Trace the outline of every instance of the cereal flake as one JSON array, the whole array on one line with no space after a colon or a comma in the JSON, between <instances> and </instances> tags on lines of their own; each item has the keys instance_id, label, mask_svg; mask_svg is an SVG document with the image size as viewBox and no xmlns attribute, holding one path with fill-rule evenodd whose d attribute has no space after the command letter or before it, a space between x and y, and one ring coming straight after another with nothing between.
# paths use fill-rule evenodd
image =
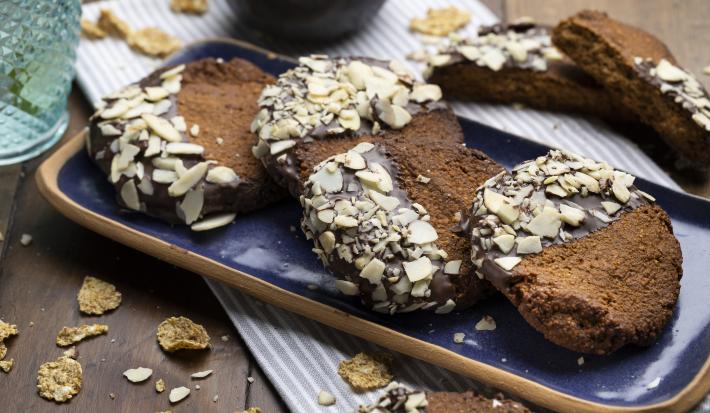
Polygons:
<instances>
[{"instance_id":1,"label":"cereal flake","mask_svg":"<svg viewBox=\"0 0 710 413\"><path fill-rule=\"evenodd\" d=\"M0 342L0 360L4 359L5 356L7 352L7 348L3 342L1 340Z\"/></svg>"},{"instance_id":2,"label":"cereal flake","mask_svg":"<svg viewBox=\"0 0 710 413\"><path fill-rule=\"evenodd\" d=\"M171 317L162 322L158 327L157 338L160 345L164 350L170 352L182 349L204 349L208 347L210 338L203 326L195 323L189 319L181 316L182 317Z\"/></svg>"},{"instance_id":3,"label":"cereal flake","mask_svg":"<svg viewBox=\"0 0 710 413\"><path fill-rule=\"evenodd\" d=\"M198 14L202 14L206 12L208 7L208 0L171 0L170 6L172 11L177 12Z\"/></svg>"},{"instance_id":4,"label":"cereal flake","mask_svg":"<svg viewBox=\"0 0 710 413\"><path fill-rule=\"evenodd\" d=\"M156 392L161 393L164 391L165 391L165 383L163 379L161 378L155 382L155 388Z\"/></svg>"},{"instance_id":5,"label":"cereal flake","mask_svg":"<svg viewBox=\"0 0 710 413\"><path fill-rule=\"evenodd\" d=\"M107 36L107 33L103 30L96 24L92 22L85 18L81 18L80 23L81 31L81 35L89 39L101 39Z\"/></svg>"},{"instance_id":6,"label":"cereal flake","mask_svg":"<svg viewBox=\"0 0 710 413\"><path fill-rule=\"evenodd\" d=\"M17 326L13 324L7 323L1 320L0 321L0 342L13 335L17 335L18 333Z\"/></svg>"},{"instance_id":7,"label":"cereal flake","mask_svg":"<svg viewBox=\"0 0 710 413\"><path fill-rule=\"evenodd\" d=\"M82 325L78 327L63 327L56 339L56 345L63 347L76 343L88 337L104 334L108 332L108 326L103 324L94 324L92 325Z\"/></svg>"},{"instance_id":8,"label":"cereal flake","mask_svg":"<svg viewBox=\"0 0 710 413\"><path fill-rule=\"evenodd\" d=\"M0 361L0 370L1 370L5 373L9 373L11 370L14 364L14 359L11 358L11 359Z\"/></svg>"},{"instance_id":9,"label":"cereal flake","mask_svg":"<svg viewBox=\"0 0 710 413\"><path fill-rule=\"evenodd\" d=\"M113 11L109 9L101 9L98 21L98 28L110 35L124 39L128 38L132 31L129 25L123 20L113 13Z\"/></svg>"},{"instance_id":10,"label":"cereal flake","mask_svg":"<svg viewBox=\"0 0 710 413\"><path fill-rule=\"evenodd\" d=\"M61 356L54 361L45 363L40 366L37 379L37 388L41 397L59 402L64 402L70 399L80 391L82 383L82 369L80 363L75 360L65 356Z\"/></svg>"},{"instance_id":11,"label":"cereal flake","mask_svg":"<svg viewBox=\"0 0 710 413\"><path fill-rule=\"evenodd\" d=\"M86 276L78 294L78 299L80 311L86 314L95 315L99 315L103 314L107 311L115 309L120 305L122 297L120 292L116 291L115 286L111 284L94 277Z\"/></svg>"},{"instance_id":12,"label":"cereal flake","mask_svg":"<svg viewBox=\"0 0 710 413\"><path fill-rule=\"evenodd\" d=\"M450 7L435 9L428 9L426 18L412 18L410 22L410 30L428 35L441 36L445 36L463 27L469 23L471 16L470 12L452 6Z\"/></svg>"},{"instance_id":13,"label":"cereal flake","mask_svg":"<svg viewBox=\"0 0 710 413\"><path fill-rule=\"evenodd\" d=\"M358 391L370 390L383 387L390 383L393 378L390 368L392 361L392 355L385 353L375 353L373 354L362 352L356 355L350 360L344 360L339 363L338 374L355 389Z\"/></svg>"},{"instance_id":14,"label":"cereal flake","mask_svg":"<svg viewBox=\"0 0 710 413\"><path fill-rule=\"evenodd\" d=\"M127 39L129 46L135 50L147 55L152 56L164 57L180 49L181 45L181 41L177 38L162 31L161 29L153 27L148 27L130 33Z\"/></svg>"}]
</instances>

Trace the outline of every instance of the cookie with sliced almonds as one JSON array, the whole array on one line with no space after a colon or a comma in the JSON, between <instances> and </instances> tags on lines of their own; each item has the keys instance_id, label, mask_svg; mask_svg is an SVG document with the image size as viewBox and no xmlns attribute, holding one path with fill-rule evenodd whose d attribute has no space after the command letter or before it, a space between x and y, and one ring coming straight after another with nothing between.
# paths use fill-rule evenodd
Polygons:
<instances>
[{"instance_id":1,"label":"cookie with sliced almonds","mask_svg":"<svg viewBox=\"0 0 710 413\"><path fill-rule=\"evenodd\" d=\"M436 52L427 57L428 63L424 74L428 82L440 85L447 99L511 104L515 103L545 110L569 112L595 116L614 122L637 122L632 112L617 102L602 87L552 44L549 26L527 23L502 24L480 27L477 36L465 37L454 35L442 41Z\"/></svg>"},{"instance_id":2,"label":"cookie with sliced almonds","mask_svg":"<svg viewBox=\"0 0 710 413\"><path fill-rule=\"evenodd\" d=\"M462 392L426 392L422 390L411 389L404 385L397 382L393 382L384 389L384 394L374 403L370 405L361 405L357 413L439 413L466 412L487 413L491 412L502 413L532 413L523 404L506 398L500 393L493 398L489 398L472 391Z\"/></svg>"},{"instance_id":3,"label":"cookie with sliced almonds","mask_svg":"<svg viewBox=\"0 0 710 413\"><path fill-rule=\"evenodd\" d=\"M472 246L471 259L478 272L508 297L528 322L554 343L575 351L600 354L610 353L627 344L649 345L654 342L671 316L678 297L682 272L682 255L668 216L655 202L653 197L634 186L635 177L610 166L566 151L552 150L548 154L515 166L512 173L503 173L489 180L478 190L470 212L469 223Z\"/></svg>"},{"instance_id":4,"label":"cookie with sliced almonds","mask_svg":"<svg viewBox=\"0 0 710 413\"><path fill-rule=\"evenodd\" d=\"M116 189L118 202L122 207L188 225L198 232L231 223L237 213L255 210L284 197L285 193L268 175L261 164L251 154L253 139L250 129L251 122L258 110L256 100L265 85L273 83L274 79L250 63L238 58L228 62L207 59L159 70L142 80L104 98L91 120L87 148L92 160L100 166Z\"/></svg>"},{"instance_id":5,"label":"cookie with sliced almonds","mask_svg":"<svg viewBox=\"0 0 710 413\"><path fill-rule=\"evenodd\" d=\"M706 169L710 158L710 95L697 78L680 64L665 44L653 35L641 29L616 20L599 11L583 10L559 23L553 30L552 41L583 70L604 86L610 95L638 116L641 121L655 129L665 141L680 157L694 166Z\"/></svg>"},{"instance_id":6,"label":"cookie with sliced almonds","mask_svg":"<svg viewBox=\"0 0 710 413\"><path fill-rule=\"evenodd\" d=\"M348 141L333 140L331 144L342 152L334 156L323 158L304 184L303 194L300 198L303 209L302 230L315 244L314 251L337 280L335 285L343 294L360 297L365 305L375 311L385 313L408 312L421 309L429 309L441 314L470 305L491 291L489 283L474 275L468 257L470 249L469 240L457 231L461 213L472 202L473 194L465 190L468 185L477 186L503 169L481 152L455 144L441 144L435 148L426 142L413 142L409 144L361 142L353 147Z\"/></svg>"},{"instance_id":7,"label":"cookie with sliced almonds","mask_svg":"<svg viewBox=\"0 0 710 413\"><path fill-rule=\"evenodd\" d=\"M463 143L463 135L454 114L441 99L441 91L438 86L416 82L411 74L397 61L386 61L367 58L332 58L322 55L300 57L298 66L280 75L276 84L264 88L259 101L260 110L252 125L252 130L259 138L253 154L262 161L271 175L297 197L314 166L327 157L339 153L332 149L332 142L347 141L351 147L363 139L372 142L390 141L405 144L414 140L430 142L435 145L441 142Z\"/></svg>"}]
</instances>

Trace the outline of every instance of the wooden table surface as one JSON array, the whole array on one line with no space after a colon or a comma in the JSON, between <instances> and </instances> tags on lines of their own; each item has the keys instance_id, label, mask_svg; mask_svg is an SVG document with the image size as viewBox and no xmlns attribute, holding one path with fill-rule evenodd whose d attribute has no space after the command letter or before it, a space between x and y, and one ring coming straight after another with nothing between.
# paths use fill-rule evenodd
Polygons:
<instances>
[{"instance_id":1,"label":"wooden table surface","mask_svg":"<svg viewBox=\"0 0 710 413\"><path fill-rule=\"evenodd\" d=\"M15 367L9 375L0 374L0 411L130 412L135 411L150 412L170 409L166 393L156 394L153 384L155 379L164 378L167 388L185 385L193 389L189 398L172 408L175 412L238 411L250 406L259 406L268 413L288 411L251 356L231 323L201 278L101 237L71 222L50 207L39 194L32 176L43 157L18 165L0 168L0 229L5 239L0 245L0 318L18 325L20 335L8 341L8 358L15 358ZM674 1L666 0L606 0L593 2L596 8L606 10L616 17L647 29L664 39L682 63L698 75L710 62L710 52L705 47L710 39L710 8L705 0ZM110 325L110 333L78 344L79 358L84 370L84 387L70 403L59 405L41 399L34 390L38 366L61 355L62 350L53 343L61 327L96 322ZM174 315L184 315L205 326L212 338L212 350L186 354L168 355L160 350L155 339L156 326L164 319ZM590 3L582 0L483 0L502 20L530 16L539 21L552 23ZM123 296L123 303L116 311L100 317L87 317L79 314L75 296L85 275L95 276L115 284ZM91 108L75 85L69 100L71 120L65 139L80 131L86 124ZM710 198L710 180L703 174L677 172L670 168L669 172L688 191ZM132 385L120 375L124 370L139 366L153 368L154 374L150 381ZM190 373L207 369L215 370L209 378L199 381L189 380ZM32 234L33 241L27 248L20 245L21 234ZM710 89L709 77L700 75L703 83ZM226 334L228 341L220 340Z\"/></svg>"}]
</instances>

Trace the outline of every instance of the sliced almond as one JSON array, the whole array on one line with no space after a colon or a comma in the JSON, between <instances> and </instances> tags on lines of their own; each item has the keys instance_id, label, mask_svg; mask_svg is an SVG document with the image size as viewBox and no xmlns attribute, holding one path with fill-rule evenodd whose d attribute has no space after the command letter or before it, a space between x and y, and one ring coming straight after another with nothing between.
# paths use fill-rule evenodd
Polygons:
<instances>
[{"instance_id":1,"label":"sliced almond","mask_svg":"<svg viewBox=\"0 0 710 413\"><path fill-rule=\"evenodd\" d=\"M180 387L171 389L170 393L169 394L169 399L170 403L176 403L186 398L190 393L190 389L186 387L182 386Z\"/></svg>"},{"instance_id":2,"label":"sliced almond","mask_svg":"<svg viewBox=\"0 0 710 413\"><path fill-rule=\"evenodd\" d=\"M133 179L128 179L122 186L120 192L121 198L124 202L124 203L128 208L136 211L140 210L140 202L138 192L135 184Z\"/></svg>"},{"instance_id":3,"label":"sliced almond","mask_svg":"<svg viewBox=\"0 0 710 413\"><path fill-rule=\"evenodd\" d=\"M161 118L152 114L144 114L140 116L146 123L151 130L157 135L166 140L170 142L180 142L182 139L181 135L169 121L163 118Z\"/></svg>"},{"instance_id":4,"label":"sliced almond","mask_svg":"<svg viewBox=\"0 0 710 413\"><path fill-rule=\"evenodd\" d=\"M380 260L374 257L361 271L359 275L360 277L365 278L372 284L381 284L382 282L381 278L383 274L386 267L385 263Z\"/></svg>"},{"instance_id":5,"label":"sliced almond","mask_svg":"<svg viewBox=\"0 0 710 413\"><path fill-rule=\"evenodd\" d=\"M177 197L183 195L203 178L207 172L208 166L208 162L201 162L188 169L187 171L168 187L168 194L173 197Z\"/></svg>"},{"instance_id":6,"label":"sliced almond","mask_svg":"<svg viewBox=\"0 0 710 413\"><path fill-rule=\"evenodd\" d=\"M513 235L507 234L500 235L492 239L492 240L499 248L504 254L508 254L511 251L515 244L515 238Z\"/></svg>"},{"instance_id":7,"label":"sliced almond","mask_svg":"<svg viewBox=\"0 0 710 413\"><path fill-rule=\"evenodd\" d=\"M410 95L410 99L420 103L428 101L439 101L442 97L442 92L439 86L432 84L415 84Z\"/></svg>"},{"instance_id":8,"label":"sliced almond","mask_svg":"<svg viewBox=\"0 0 710 413\"><path fill-rule=\"evenodd\" d=\"M346 280L336 280L335 285L338 290L345 295L353 296L359 294L359 290L358 286L354 283Z\"/></svg>"},{"instance_id":9,"label":"sliced almond","mask_svg":"<svg viewBox=\"0 0 710 413\"><path fill-rule=\"evenodd\" d=\"M146 87L144 90L146 94L146 99L153 102L162 100L171 94L164 88L162 87Z\"/></svg>"},{"instance_id":10,"label":"sliced almond","mask_svg":"<svg viewBox=\"0 0 710 413\"><path fill-rule=\"evenodd\" d=\"M184 220L187 225L190 225L200 217L204 203L204 191L201 189L190 189L185 195L182 202L180 202L178 207L182 213Z\"/></svg>"},{"instance_id":11,"label":"sliced almond","mask_svg":"<svg viewBox=\"0 0 710 413\"><path fill-rule=\"evenodd\" d=\"M380 193L372 190L368 192L369 196L375 203L386 211L390 211L399 206L400 202L396 197L387 196Z\"/></svg>"},{"instance_id":12,"label":"sliced almond","mask_svg":"<svg viewBox=\"0 0 710 413\"><path fill-rule=\"evenodd\" d=\"M340 215L335 217L336 218L332 221L334 222L336 226L345 228L356 227L358 226L358 220L355 218L348 216Z\"/></svg>"},{"instance_id":13,"label":"sliced almond","mask_svg":"<svg viewBox=\"0 0 710 413\"><path fill-rule=\"evenodd\" d=\"M138 383L147 380L152 375L153 371L151 368L137 367L139 368L129 369L123 372L123 375L130 381L134 383Z\"/></svg>"},{"instance_id":14,"label":"sliced almond","mask_svg":"<svg viewBox=\"0 0 710 413\"><path fill-rule=\"evenodd\" d=\"M433 271L433 266L430 259L424 256L412 261L402 263L403 267L408 278L410 282L416 282L425 279L432 275Z\"/></svg>"},{"instance_id":15,"label":"sliced almond","mask_svg":"<svg viewBox=\"0 0 710 413\"><path fill-rule=\"evenodd\" d=\"M408 228L409 234L407 237L407 242L414 244L425 244L433 242L438 239L438 235L436 231L431 224L425 221L417 220L409 224Z\"/></svg>"},{"instance_id":16,"label":"sliced almond","mask_svg":"<svg viewBox=\"0 0 710 413\"><path fill-rule=\"evenodd\" d=\"M219 184L228 184L238 180L239 178L232 168L227 167L223 166L216 166L208 171L206 178L207 182Z\"/></svg>"},{"instance_id":17,"label":"sliced almond","mask_svg":"<svg viewBox=\"0 0 710 413\"><path fill-rule=\"evenodd\" d=\"M608 215L612 215L614 214L621 209L621 205L615 202L607 201L602 201L601 204L604 209Z\"/></svg>"},{"instance_id":18,"label":"sliced almond","mask_svg":"<svg viewBox=\"0 0 710 413\"><path fill-rule=\"evenodd\" d=\"M205 219L199 221L191 225L191 230L198 232L205 231L221 227L229 224L233 222L236 217L236 213L225 213L211 216Z\"/></svg>"},{"instance_id":19,"label":"sliced almond","mask_svg":"<svg viewBox=\"0 0 710 413\"><path fill-rule=\"evenodd\" d=\"M528 236L526 237L518 237L516 240L517 245L516 254L529 254L538 253L542 251L541 237L537 236Z\"/></svg>"},{"instance_id":20,"label":"sliced almond","mask_svg":"<svg viewBox=\"0 0 710 413\"><path fill-rule=\"evenodd\" d=\"M334 234L330 231L325 231L320 235L318 239L321 247L322 247L326 254L330 254L333 250L335 246L336 239Z\"/></svg>"},{"instance_id":21,"label":"sliced almond","mask_svg":"<svg viewBox=\"0 0 710 413\"><path fill-rule=\"evenodd\" d=\"M345 155L345 159L344 166L350 169L357 170L365 169L367 166L365 159L357 152L353 150L349 150Z\"/></svg>"},{"instance_id":22,"label":"sliced almond","mask_svg":"<svg viewBox=\"0 0 710 413\"><path fill-rule=\"evenodd\" d=\"M191 143L183 142L171 142L166 145L165 149L168 154L175 155L200 155L204 153L204 147L200 145Z\"/></svg>"},{"instance_id":23,"label":"sliced almond","mask_svg":"<svg viewBox=\"0 0 710 413\"><path fill-rule=\"evenodd\" d=\"M170 170L158 169L154 169L152 173L152 180L157 183L167 184L172 183L178 179L178 177L175 171Z\"/></svg>"},{"instance_id":24,"label":"sliced almond","mask_svg":"<svg viewBox=\"0 0 710 413\"><path fill-rule=\"evenodd\" d=\"M275 155L285 151L296 145L296 141L291 139L287 139L285 140L281 140L270 143L269 150L271 155Z\"/></svg>"},{"instance_id":25,"label":"sliced almond","mask_svg":"<svg viewBox=\"0 0 710 413\"><path fill-rule=\"evenodd\" d=\"M453 261L449 261L445 264L443 272L446 274L458 275L460 271L462 260L451 260Z\"/></svg>"},{"instance_id":26,"label":"sliced almond","mask_svg":"<svg viewBox=\"0 0 710 413\"><path fill-rule=\"evenodd\" d=\"M330 172L327 167L323 167L309 177L309 181L319 184L321 188L327 192L338 192L342 190L343 184L343 179L341 170L337 167L334 171Z\"/></svg>"},{"instance_id":27,"label":"sliced almond","mask_svg":"<svg viewBox=\"0 0 710 413\"><path fill-rule=\"evenodd\" d=\"M614 179L612 186L612 191L614 195L622 204L627 202L630 198L630 192L625 184L622 179Z\"/></svg>"},{"instance_id":28,"label":"sliced almond","mask_svg":"<svg viewBox=\"0 0 710 413\"><path fill-rule=\"evenodd\" d=\"M542 236L554 239L558 233L562 223L560 213L553 208L545 207L541 213L530 221L525 228L529 232L535 235Z\"/></svg>"},{"instance_id":29,"label":"sliced almond","mask_svg":"<svg viewBox=\"0 0 710 413\"><path fill-rule=\"evenodd\" d=\"M561 216L560 217L562 221L570 225L577 227L581 225L585 218L585 212L581 210L567 205L561 204L560 209Z\"/></svg>"},{"instance_id":30,"label":"sliced almond","mask_svg":"<svg viewBox=\"0 0 710 413\"><path fill-rule=\"evenodd\" d=\"M682 70L665 59L661 59L661 60L656 67L656 73L658 77L665 81L670 82L677 82L685 80L687 78L687 74Z\"/></svg>"},{"instance_id":31,"label":"sliced almond","mask_svg":"<svg viewBox=\"0 0 710 413\"><path fill-rule=\"evenodd\" d=\"M520 263L522 259L519 257L501 257L503 258L498 258L493 261L500 267L507 271L509 271Z\"/></svg>"}]
</instances>

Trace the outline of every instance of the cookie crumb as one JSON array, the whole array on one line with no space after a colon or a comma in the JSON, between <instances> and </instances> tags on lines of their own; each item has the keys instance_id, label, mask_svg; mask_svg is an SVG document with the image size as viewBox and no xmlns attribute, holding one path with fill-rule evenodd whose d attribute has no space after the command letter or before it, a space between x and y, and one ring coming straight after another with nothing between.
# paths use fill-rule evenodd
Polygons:
<instances>
[{"instance_id":1,"label":"cookie crumb","mask_svg":"<svg viewBox=\"0 0 710 413\"><path fill-rule=\"evenodd\" d=\"M156 392L161 393L165 390L165 383L163 379L161 378L155 382L155 388Z\"/></svg>"},{"instance_id":2,"label":"cookie crumb","mask_svg":"<svg viewBox=\"0 0 710 413\"><path fill-rule=\"evenodd\" d=\"M186 398L190 393L190 389L184 386L179 387L171 389L171 390L169 394L169 401L172 403L176 403Z\"/></svg>"},{"instance_id":3,"label":"cookie crumb","mask_svg":"<svg viewBox=\"0 0 710 413\"><path fill-rule=\"evenodd\" d=\"M373 354L362 352L357 354L350 360L344 360L339 363L338 374L357 391L362 391L375 389L383 387L390 383L393 378L390 368L392 361L392 355L385 353L375 353Z\"/></svg>"},{"instance_id":4,"label":"cookie crumb","mask_svg":"<svg viewBox=\"0 0 710 413\"><path fill-rule=\"evenodd\" d=\"M210 338L203 326L197 324L185 317L171 317L162 322L158 327L157 338L160 345L163 350L170 352L182 349L204 349L208 347Z\"/></svg>"},{"instance_id":5,"label":"cookie crumb","mask_svg":"<svg viewBox=\"0 0 710 413\"><path fill-rule=\"evenodd\" d=\"M115 393L109 393L109 397L111 400L115 400L116 396Z\"/></svg>"},{"instance_id":6,"label":"cookie crumb","mask_svg":"<svg viewBox=\"0 0 710 413\"><path fill-rule=\"evenodd\" d=\"M0 361L0 370L1 370L5 373L9 373L11 370L14 364L14 359L10 358L11 359Z\"/></svg>"},{"instance_id":7,"label":"cookie crumb","mask_svg":"<svg viewBox=\"0 0 710 413\"><path fill-rule=\"evenodd\" d=\"M201 386L198 384L197 384L194 386L196 390L200 390Z\"/></svg>"},{"instance_id":8,"label":"cookie crumb","mask_svg":"<svg viewBox=\"0 0 710 413\"><path fill-rule=\"evenodd\" d=\"M65 356L61 356L54 361L45 363L40 366L37 378L37 388L41 397L58 402L64 402L70 399L80 391L82 383L82 369L79 362L71 358Z\"/></svg>"},{"instance_id":9,"label":"cookie crumb","mask_svg":"<svg viewBox=\"0 0 710 413\"><path fill-rule=\"evenodd\" d=\"M165 57L180 49L182 45L179 39L165 32L158 28L152 27L148 27L130 33L127 39L129 46L135 50L150 56Z\"/></svg>"},{"instance_id":10,"label":"cookie crumb","mask_svg":"<svg viewBox=\"0 0 710 413\"><path fill-rule=\"evenodd\" d=\"M229 336L228 335L225 335L221 336L221 341L226 342L230 341L229 340Z\"/></svg>"},{"instance_id":11,"label":"cookie crumb","mask_svg":"<svg viewBox=\"0 0 710 413\"><path fill-rule=\"evenodd\" d=\"M318 403L323 406L328 406L333 405L336 403L336 399L334 395L331 393L327 391L323 390L321 390L318 395Z\"/></svg>"},{"instance_id":12,"label":"cookie crumb","mask_svg":"<svg viewBox=\"0 0 710 413\"><path fill-rule=\"evenodd\" d=\"M248 375L247 380L250 383L252 383L256 380L253 377L249 376Z\"/></svg>"},{"instance_id":13,"label":"cookie crumb","mask_svg":"<svg viewBox=\"0 0 710 413\"><path fill-rule=\"evenodd\" d=\"M123 376L125 376L129 381L133 383L137 383L142 382L148 379L152 375L153 371L151 368L137 367L139 368L129 369L123 372Z\"/></svg>"},{"instance_id":14,"label":"cookie crumb","mask_svg":"<svg viewBox=\"0 0 710 413\"><path fill-rule=\"evenodd\" d=\"M585 361L584 357L579 357L577 360L577 362L578 366L582 366L585 362Z\"/></svg>"},{"instance_id":15,"label":"cookie crumb","mask_svg":"<svg viewBox=\"0 0 710 413\"><path fill-rule=\"evenodd\" d=\"M426 184L430 182L431 178L422 175L418 175L416 178L416 181L422 183Z\"/></svg>"},{"instance_id":16,"label":"cookie crumb","mask_svg":"<svg viewBox=\"0 0 710 413\"><path fill-rule=\"evenodd\" d=\"M484 315L480 321L475 325L475 329L478 331L491 331L496 329L496 323L492 316L488 315Z\"/></svg>"},{"instance_id":17,"label":"cookie crumb","mask_svg":"<svg viewBox=\"0 0 710 413\"><path fill-rule=\"evenodd\" d=\"M81 35L89 39L101 39L106 37L107 33L103 30L96 24L92 22L85 18L81 18L80 23Z\"/></svg>"},{"instance_id":18,"label":"cookie crumb","mask_svg":"<svg viewBox=\"0 0 710 413\"><path fill-rule=\"evenodd\" d=\"M465 333L459 332L460 333L456 333L453 335L453 339L454 343L459 344L463 343L465 338Z\"/></svg>"},{"instance_id":19,"label":"cookie crumb","mask_svg":"<svg viewBox=\"0 0 710 413\"><path fill-rule=\"evenodd\" d=\"M410 30L428 35L441 36L446 36L455 31L467 25L471 18L471 13L467 11L452 6L448 7L435 9L429 8L425 18L412 18L410 21Z\"/></svg>"},{"instance_id":20,"label":"cookie crumb","mask_svg":"<svg viewBox=\"0 0 710 413\"><path fill-rule=\"evenodd\" d=\"M101 315L108 311L115 309L121 304L122 298L121 293L117 291L114 285L94 277L90 276L85 276L77 297L81 313L92 315Z\"/></svg>"},{"instance_id":21,"label":"cookie crumb","mask_svg":"<svg viewBox=\"0 0 710 413\"><path fill-rule=\"evenodd\" d=\"M0 321L0 342L4 341L7 338L11 336L19 334L18 333L17 326L13 324L7 323L1 320Z\"/></svg>"},{"instance_id":22,"label":"cookie crumb","mask_svg":"<svg viewBox=\"0 0 710 413\"><path fill-rule=\"evenodd\" d=\"M196 14L202 14L206 12L208 8L208 0L171 0L170 8L174 12L178 12Z\"/></svg>"},{"instance_id":23,"label":"cookie crumb","mask_svg":"<svg viewBox=\"0 0 710 413\"><path fill-rule=\"evenodd\" d=\"M108 326L103 324L95 324L91 325L82 325L78 327L63 327L61 331L58 334L56 340L56 344L61 347L67 346L79 342L85 338L104 334L108 332Z\"/></svg>"},{"instance_id":24,"label":"cookie crumb","mask_svg":"<svg viewBox=\"0 0 710 413\"><path fill-rule=\"evenodd\" d=\"M199 135L200 129L199 125L194 123L190 129L190 133L193 137L197 137Z\"/></svg>"},{"instance_id":25,"label":"cookie crumb","mask_svg":"<svg viewBox=\"0 0 710 413\"><path fill-rule=\"evenodd\" d=\"M213 399L211 400L215 403L217 402L219 397L218 395L214 395Z\"/></svg>"},{"instance_id":26,"label":"cookie crumb","mask_svg":"<svg viewBox=\"0 0 710 413\"><path fill-rule=\"evenodd\" d=\"M77 358L77 351L75 346L72 346L72 347L64 351L63 354L64 356L69 357L75 359Z\"/></svg>"},{"instance_id":27,"label":"cookie crumb","mask_svg":"<svg viewBox=\"0 0 710 413\"><path fill-rule=\"evenodd\" d=\"M217 137L216 139L216 143L219 145L223 145L224 141L224 139L220 137Z\"/></svg>"},{"instance_id":28,"label":"cookie crumb","mask_svg":"<svg viewBox=\"0 0 710 413\"><path fill-rule=\"evenodd\" d=\"M33 238L30 234L26 234L26 233L21 235L20 244L25 247L30 245L32 243L33 239Z\"/></svg>"},{"instance_id":29,"label":"cookie crumb","mask_svg":"<svg viewBox=\"0 0 710 413\"><path fill-rule=\"evenodd\" d=\"M109 35L125 39L129 36L132 31L129 25L123 20L113 13L113 11L109 9L101 9L97 25L99 29L100 29Z\"/></svg>"}]
</instances>

